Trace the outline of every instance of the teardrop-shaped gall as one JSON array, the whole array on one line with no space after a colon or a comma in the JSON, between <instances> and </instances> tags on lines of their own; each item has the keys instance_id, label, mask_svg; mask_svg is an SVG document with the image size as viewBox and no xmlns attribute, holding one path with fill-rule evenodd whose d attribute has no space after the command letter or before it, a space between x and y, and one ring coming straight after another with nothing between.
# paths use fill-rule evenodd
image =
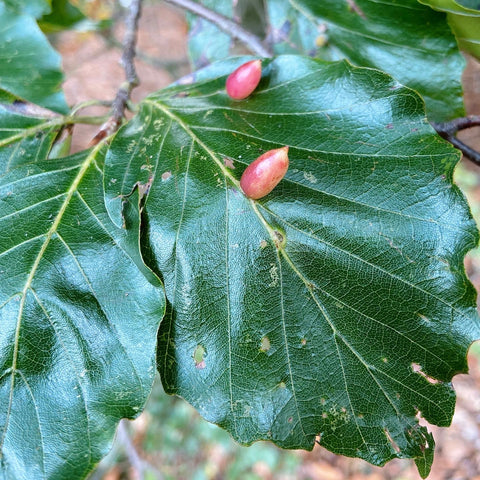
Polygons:
<instances>
[{"instance_id":1,"label":"teardrop-shaped gall","mask_svg":"<svg viewBox=\"0 0 480 480\"><path fill-rule=\"evenodd\" d=\"M263 154L250 164L243 173L240 181L240 185L246 196L252 199L259 199L270 193L282 179L285 175L289 167L288 151L289 147L287 146L281 148L268 151Z\"/></svg>"},{"instance_id":2,"label":"teardrop-shaped gall","mask_svg":"<svg viewBox=\"0 0 480 480\"><path fill-rule=\"evenodd\" d=\"M256 88L260 82L262 71L261 60L253 60L243 64L231 73L226 80L226 93L232 98L238 100L244 99L250 95Z\"/></svg>"}]
</instances>

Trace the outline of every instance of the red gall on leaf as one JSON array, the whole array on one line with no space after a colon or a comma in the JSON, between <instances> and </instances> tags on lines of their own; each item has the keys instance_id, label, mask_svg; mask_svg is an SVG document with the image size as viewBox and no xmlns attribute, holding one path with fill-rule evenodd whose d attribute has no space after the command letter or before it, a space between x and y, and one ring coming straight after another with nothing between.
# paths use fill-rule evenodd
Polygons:
<instances>
[{"instance_id":1,"label":"red gall on leaf","mask_svg":"<svg viewBox=\"0 0 480 480\"><path fill-rule=\"evenodd\" d=\"M282 179L285 175L289 167L288 151L289 147L287 146L281 148L268 151L263 154L248 166L243 173L240 181L240 185L246 196L252 199L259 199L270 193Z\"/></svg>"},{"instance_id":2,"label":"red gall on leaf","mask_svg":"<svg viewBox=\"0 0 480 480\"><path fill-rule=\"evenodd\" d=\"M238 100L244 99L252 93L258 85L260 81L262 72L261 60L252 60L242 65L229 75L226 82L226 90L228 95L232 98Z\"/></svg>"}]
</instances>

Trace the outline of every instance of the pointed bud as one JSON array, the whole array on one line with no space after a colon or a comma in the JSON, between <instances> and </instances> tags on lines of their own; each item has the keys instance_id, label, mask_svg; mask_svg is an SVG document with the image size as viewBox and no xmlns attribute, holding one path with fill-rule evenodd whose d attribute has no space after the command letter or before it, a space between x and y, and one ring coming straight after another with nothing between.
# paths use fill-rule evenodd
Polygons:
<instances>
[{"instance_id":1,"label":"pointed bud","mask_svg":"<svg viewBox=\"0 0 480 480\"><path fill-rule=\"evenodd\" d=\"M240 100L246 98L253 92L260 82L262 71L261 60L252 60L242 65L229 75L226 82L226 90L228 95L233 99Z\"/></svg>"},{"instance_id":2,"label":"pointed bud","mask_svg":"<svg viewBox=\"0 0 480 480\"><path fill-rule=\"evenodd\" d=\"M268 151L263 154L248 166L243 173L240 182L240 186L247 197L254 199L258 199L263 197L270 193L282 179L285 175L289 167L288 151L289 147L286 146L281 148Z\"/></svg>"}]
</instances>

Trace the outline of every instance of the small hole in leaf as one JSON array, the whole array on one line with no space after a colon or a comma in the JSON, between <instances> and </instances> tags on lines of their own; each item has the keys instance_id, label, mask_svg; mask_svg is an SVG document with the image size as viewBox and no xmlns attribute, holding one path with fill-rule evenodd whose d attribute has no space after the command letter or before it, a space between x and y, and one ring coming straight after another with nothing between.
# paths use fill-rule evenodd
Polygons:
<instances>
[{"instance_id":1,"label":"small hole in leaf","mask_svg":"<svg viewBox=\"0 0 480 480\"><path fill-rule=\"evenodd\" d=\"M400 449L396 442L394 441L387 428L384 428L384 432L389 442L392 446L395 451L395 452L399 453L400 451Z\"/></svg>"},{"instance_id":2,"label":"small hole in leaf","mask_svg":"<svg viewBox=\"0 0 480 480\"><path fill-rule=\"evenodd\" d=\"M207 366L206 365L204 357L206 356L206 352L205 348L201 345L197 345L193 353L193 358L195 363L195 367L198 369L203 369Z\"/></svg>"},{"instance_id":3,"label":"small hole in leaf","mask_svg":"<svg viewBox=\"0 0 480 480\"><path fill-rule=\"evenodd\" d=\"M439 381L429 376L424 372L423 372L422 368L419 364L415 363L412 363L411 365L412 369L414 372L419 374L426 379L429 383L434 384L440 383L439 382Z\"/></svg>"}]
</instances>

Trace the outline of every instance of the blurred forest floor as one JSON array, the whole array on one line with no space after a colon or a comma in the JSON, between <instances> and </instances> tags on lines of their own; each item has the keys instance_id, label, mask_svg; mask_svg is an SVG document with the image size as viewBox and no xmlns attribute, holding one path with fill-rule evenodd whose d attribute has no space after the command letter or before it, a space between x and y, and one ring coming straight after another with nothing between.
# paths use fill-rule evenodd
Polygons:
<instances>
[{"instance_id":1,"label":"blurred forest floor","mask_svg":"<svg viewBox=\"0 0 480 480\"><path fill-rule=\"evenodd\" d=\"M226 432L200 418L196 411L182 400L165 395L158 379L146 410L136 421L125 423L123 432L128 432L139 458L132 458L132 447L123 435L119 435L109 456L104 459L92 475L90 480L134 480L181 479L202 480L206 479L277 480L416 480L420 478L412 461L395 459L383 468L374 467L361 460L336 456L317 446L312 452L284 451L268 443L261 442L247 448L237 445ZM430 480L480 480L480 345L473 345L469 357L470 375L460 375L453 379L458 398L455 416L451 428L432 428L436 442L436 453ZM93 99L111 100L125 76L119 62L121 52L117 44L122 38L122 29L118 26L108 36L91 33L64 33L55 38L56 46L62 55L67 79L64 85L69 103L74 104ZM148 94L169 84L189 72L186 44L187 28L182 12L163 4L147 4L144 8L139 31L137 69L141 84L133 93L133 102L138 101ZM455 174L456 181L468 197L474 215L480 225L480 168L467 161L462 161ZM480 115L480 64L470 61L464 77L467 113ZM469 254L465 262L467 271L474 285L480 290L480 249ZM76 129L73 146L74 150L84 149L99 127L86 126ZM479 128L463 132L458 136L480 151ZM85 114L106 113L100 107L85 110Z\"/></svg>"}]
</instances>

